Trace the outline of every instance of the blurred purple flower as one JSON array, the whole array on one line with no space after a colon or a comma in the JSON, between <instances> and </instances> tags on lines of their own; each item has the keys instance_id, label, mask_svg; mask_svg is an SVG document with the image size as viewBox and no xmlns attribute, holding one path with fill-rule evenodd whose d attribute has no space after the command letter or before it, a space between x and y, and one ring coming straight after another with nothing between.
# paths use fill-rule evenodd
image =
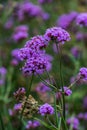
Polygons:
<instances>
[{"instance_id":1,"label":"blurred purple flower","mask_svg":"<svg viewBox=\"0 0 87 130\"><path fill-rule=\"evenodd\" d=\"M87 28L87 12L83 12L85 13L81 13L77 16L76 20L76 24L80 26L86 26Z\"/></svg>"},{"instance_id":2,"label":"blurred purple flower","mask_svg":"<svg viewBox=\"0 0 87 130\"><path fill-rule=\"evenodd\" d=\"M67 125L70 125L68 126L72 125L73 129L74 130L78 130L79 125L79 121L78 118L74 117L70 117L72 118L68 118L67 123Z\"/></svg>"},{"instance_id":3,"label":"blurred purple flower","mask_svg":"<svg viewBox=\"0 0 87 130\"><path fill-rule=\"evenodd\" d=\"M84 114L82 113L80 113L77 115L78 119L82 120L84 118Z\"/></svg>"},{"instance_id":4,"label":"blurred purple flower","mask_svg":"<svg viewBox=\"0 0 87 130\"><path fill-rule=\"evenodd\" d=\"M69 14L64 14L59 17L57 21L57 26L59 26L65 29L67 29L70 25L72 21L74 21L78 13L73 11L74 12L67 13Z\"/></svg>"},{"instance_id":5,"label":"blurred purple flower","mask_svg":"<svg viewBox=\"0 0 87 130\"><path fill-rule=\"evenodd\" d=\"M68 87L64 86L64 92L66 96L70 96L72 93L72 92Z\"/></svg>"},{"instance_id":6,"label":"blurred purple flower","mask_svg":"<svg viewBox=\"0 0 87 130\"><path fill-rule=\"evenodd\" d=\"M19 21L22 21L26 19L27 17L27 19L30 18L38 17L42 17L44 12L43 11L41 7L37 5L35 5L31 2L26 1L24 2L19 5L18 16Z\"/></svg>"},{"instance_id":7,"label":"blurred purple flower","mask_svg":"<svg viewBox=\"0 0 87 130\"><path fill-rule=\"evenodd\" d=\"M40 122L35 120L33 121L31 121L31 120L27 122L26 129L29 130L29 129L36 128L40 126Z\"/></svg>"},{"instance_id":8,"label":"blurred purple flower","mask_svg":"<svg viewBox=\"0 0 87 130\"><path fill-rule=\"evenodd\" d=\"M40 106L39 111L39 113L43 116L47 115L51 115L54 114L54 108L50 105L47 103L43 104L45 105Z\"/></svg>"},{"instance_id":9,"label":"blurred purple flower","mask_svg":"<svg viewBox=\"0 0 87 130\"><path fill-rule=\"evenodd\" d=\"M15 111L19 111L22 107L22 105L23 104L19 103L14 105L14 109Z\"/></svg>"},{"instance_id":10,"label":"blurred purple flower","mask_svg":"<svg viewBox=\"0 0 87 130\"><path fill-rule=\"evenodd\" d=\"M17 27L16 27L12 36L13 40L16 42L18 42L22 40L27 38L28 36L28 27L25 25L21 25Z\"/></svg>"}]
</instances>

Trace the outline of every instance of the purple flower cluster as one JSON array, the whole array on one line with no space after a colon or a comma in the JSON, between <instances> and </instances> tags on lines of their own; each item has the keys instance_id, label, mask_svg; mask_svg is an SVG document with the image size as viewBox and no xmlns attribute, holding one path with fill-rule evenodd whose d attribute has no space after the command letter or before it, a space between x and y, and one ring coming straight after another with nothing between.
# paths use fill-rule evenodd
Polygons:
<instances>
[{"instance_id":1,"label":"purple flower cluster","mask_svg":"<svg viewBox=\"0 0 87 130\"><path fill-rule=\"evenodd\" d=\"M6 75L7 71L5 67L1 67L0 70L0 86L4 85Z\"/></svg>"},{"instance_id":2,"label":"purple flower cluster","mask_svg":"<svg viewBox=\"0 0 87 130\"><path fill-rule=\"evenodd\" d=\"M28 121L26 127L27 130L34 128L36 128L40 126L40 122L35 120L33 121Z\"/></svg>"},{"instance_id":3,"label":"purple flower cluster","mask_svg":"<svg viewBox=\"0 0 87 130\"><path fill-rule=\"evenodd\" d=\"M48 42L46 42L43 36L39 35L37 36L36 36L32 38L30 39L32 40L27 41L25 45L26 46L24 47L31 48L32 50L39 51L44 48L46 47Z\"/></svg>"},{"instance_id":4,"label":"purple flower cluster","mask_svg":"<svg viewBox=\"0 0 87 130\"><path fill-rule=\"evenodd\" d=\"M81 68L80 69L79 74L82 80L83 79L87 81L87 68L83 67Z\"/></svg>"},{"instance_id":5,"label":"purple flower cluster","mask_svg":"<svg viewBox=\"0 0 87 130\"><path fill-rule=\"evenodd\" d=\"M68 87L64 86L63 89L64 87L64 92L65 96L69 96L73 93L72 92ZM62 89L59 90L62 92Z\"/></svg>"},{"instance_id":6,"label":"purple flower cluster","mask_svg":"<svg viewBox=\"0 0 87 130\"><path fill-rule=\"evenodd\" d=\"M19 111L22 107L22 105L23 104L19 103L14 105L14 109L15 111Z\"/></svg>"},{"instance_id":7,"label":"purple flower cluster","mask_svg":"<svg viewBox=\"0 0 87 130\"><path fill-rule=\"evenodd\" d=\"M57 21L57 26L59 26L65 29L67 29L70 25L75 19L78 13L73 11L74 12L67 13L69 14L64 14L59 17Z\"/></svg>"},{"instance_id":8,"label":"purple flower cluster","mask_svg":"<svg viewBox=\"0 0 87 130\"><path fill-rule=\"evenodd\" d=\"M87 12L83 12L85 13L81 13L77 16L76 21L77 25L82 26L86 26L87 28Z\"/></svg>"},{"instance_id":9,"label":"purple flower cluster","mask_svg":"<svg viewBox=\"0 0 87 130\"><path fill-rule=\"evenodd\" d=\"M39 74L45 73L44 72L45 70L49 71L51 68L51 63L49 61L44 55L36 54L36 55L28 59L25 64L23 68L22 66L22 70L25 75L29 75L36 74L34 75Z\"/></svg>"},{"instance_id":10,"label":"purple flower cluster","mask_svg":"<svg viewBox=\"0 0 87 130\"><path fill-rule=\"evenodd\" d=\"M72 92L68 87L64 86L64 92L66 96L70 96L72 93Z\"/></svg>"},{"instance_id":11,"label":"purple flower cluster","mask_svg":"<svg viewBox=\"0 0 87 130\"><path fill-rule=\"evenodd\" d=\"M45 35L44 36L45 40L49 42L50 41L52 40L57 42L58 43L62 42L60 43L64 44L67 40L68 42L70 40L70 36L68 32L63 29L59 27L55 27L47 29Z\"/></svg>"},{"instance_id":12,"label":"purple flower cluster","mask_svg":"<svg viewBox=\"0 0 87 130\"><path fill-rule=\"evenodd\" d=\"M36 88L36 92L40 93L41 94L48 92L51 90L49 87L45 85L41 82L41 84L40 82Z\"/></svg>"},{"instance_id":13,"label":"purple flower cluster","mask_svg":"<svg viewBox=\"0 0 87 130\"><path fill-rule=\"evenodd\" d=\"M14 116L20 111L22 107L22 103L17 103L19 104L15 104L13 108L14 109L9 109L9 111L8 111L10 116Z\"/></svg>"},{"instance_id":14,"label":"purple flower cluster","mask_svg":"<svg viewBox=\"0 0 87 130\"><path fill-rule=\"evenodd\" d=\"M79 125L79 121L78 118L74 117L72 117L67 120L67 124L68 126L72 125L73 130L78 130Z\"/></svg>"},{"instance_id":15,"label":"purple flower cluster","mask_svg":"<svg viewBox=\"0 0 87 130\"><path fill-rule=\"evenodd\" d=\"M28 36L28 27L25 25L21 25L17 27L16 27L12 36L12 39L16 42L18 42L22 40L27 38Z\"/></svg>"},{"instance_id":16,"label":"purple flower cluster","mask_svg":"<svg viewBox=\"0 0 87 130\"><path fill-rule=\"evenodd\" d=\"M17 11L17 13L19 21L22 21L26 19L26 18L39 17L43 17L41 16L45 13L44 12L41 7L30 2L26 1L22 3L19 5L18 13Z\"/></svg>"},{"instance_id":17,"label":"purple flower cluster","mask_svg":"<svg viewBox=\"0 0 87 130\"><path fill-rule=\"evenodd\" d=\"M23 48L19 50L19 54L18 54L20 59L22 60L26 60L25 64L22 68L23 73L26 75L30 75L35 74L35 75L37 74L41 74L45 71L47 70L48 72L51 68L51 65L52 57L46 54L44 50L42 49L44 48L48 45L44 38L42 37L44 36L38 36L40 35L36 36L32 38L28 41L26 43L24 47L25 48Z\"/></svg>"},{"instance_id":18,"label":"purple flower cluster","mask_svg":"<svg viewBox=\"0 0 87 130\"><path fill-rule=\"evenodd\" d=\"M53 1L51 0L39 0L37 1L41 4L44 4L47 3L45 4L50 3Z\"/></svg>"},{"instance_id":19,"label":"purple flower cluster","mask_svg":"<svg viewBox=\"0 0 87 130\"><path fill-rule=\"evenodd\" d=\"M47 103L43 104L45 105L40 106L39 111L39 113L43 116L47 115L51 115L54 114L54 108L50 105Z\"/></svg>"},{"instance_id":20,"label":"purple flower cluster","mask_svg":"<svg viewBox=\"0 0 87 130\"><path fill-rule=\"evenodd\" d=\"M83 113L79 113L77 116L79 120L86 120L87 122L87 112Z\"/></svg>"},{"instance_id":21,"label":"purple flower cluster","mask_svg":"<svg viewBox=\"0 0 87 130\"><path fill-rule=\"evenodd\" d=\"M76 78L78 81L77 83L80 84L87 84L87 68L83 67L81 68L80 68L79 72Z\"/></svg>"}]
</instances>

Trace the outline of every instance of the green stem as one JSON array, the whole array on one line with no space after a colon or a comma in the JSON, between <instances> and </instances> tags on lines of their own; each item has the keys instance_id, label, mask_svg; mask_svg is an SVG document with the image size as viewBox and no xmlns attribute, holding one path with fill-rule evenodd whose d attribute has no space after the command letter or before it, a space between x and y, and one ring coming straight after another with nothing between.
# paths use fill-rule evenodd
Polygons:
<instances>
[{"instance_id":1,"label":"green stem","mask_svg":"<svg viewBox=\"0 0 87 130\"><path fill-rule=\"evenodd\" d=\"M55 111L56 123L57 129L58 127L58 116L56 103L56 98L55 93L53 93L54 95L54 105Z\"/></svg>"},{"instance_id":2,"label":"green stem","mask_svg":"<svg viewBox=\"0 0 87 130\"><path fill-rule=\"evenodd\" d=\"M62 54L61 45L60 43L56 43L56 45L59 57L59 61L60 61L59 65L60 69L59 68L60 72L60 78L62 90L62 102L63 112L63 116L65 120L65 101L64 90L63 85L64 87L63 83L63 79L62 70L62 62L61 58Z\"/></svg>"},{"instance_id":3,"label":"green stem","mask_svg":"<svg viewBox=\"0 0 87 130\"><path fill-rule=\"evenodd\" d=\"M56 90L58 89L53 85L44 80L38 73L38 76L43 83L44 84L49 86L50 87L55 89Z\"/></svg>"},{"instance_id":4,"label":"green stem","mask_svg":"<svg viewBox=\"0 0 87 130\"><path fill-rule=\"evenodd\" d=\"M2 130L5 130L3 121L2 116L0 111L0 118L1 126Z\"/></svg>"}]
</instances>

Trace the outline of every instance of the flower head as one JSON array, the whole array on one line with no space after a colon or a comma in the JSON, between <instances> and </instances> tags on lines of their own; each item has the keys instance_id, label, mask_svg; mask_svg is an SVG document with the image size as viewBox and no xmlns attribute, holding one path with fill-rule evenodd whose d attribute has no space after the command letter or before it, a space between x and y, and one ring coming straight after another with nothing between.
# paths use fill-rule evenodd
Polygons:
<instances>
[{"instance_id":1,"label":"flower head","mask_svg":"<svg viewBox=\"0 0 87 130\"><path fill-rule=\"evenodd\" d=\"M72 117L68 119L67 122L67 123L70 127L71 124L73 128L73 130L78 130L79 122L78 118L74 117Z\"/></svg>"},{"instance_id":2,"label":"flower head","mask_svg":"<svg viewBox=\"0 0 87 130\"><path fill-rule=\"evenodd\" d=\"M64 93L66 96L70 96L72 93L72 92L68 87L64 86L63 89L64 87ZM61 90L62 92L62 89Z\"/></svg>"},{"instance_id":3,"label":"flower head","mask_svg":"<svg viewBox=\"0 0 87 130\"><path fill-rule=\"evenodd\" d=\"M54 108L50 105L47 103L43 104L45 105L40 106L39 111L39 113L43 116L44 116L48 114L48 115L52 115L54 112Z\"/></svg>"},{"instance_id":4,"label":"flower head","mask_svg":"<svg viewBox=\"0 0 87 130\"><path fill-rule=\"evenodd\" d=\"M51 64L48 59L44 56L39 54L36 54L36 55L28 59L25 63L24 67L22 67L22 70L25 75L29 75L36 74L34 75L38 74L41 74L45 71L47 70L48 72L51 68Z\"/></svg>"},{"instance_id":5,"label":"flower head","mask_svg":"<svg viewBox=\"0 0 87 130\"><path fill-rule=\"evenodd\" d=\"M30 40L26 42L25 47L27 48L31 48L33 50L37 51L41 50L47 46L47 41L45 41L44 37L40 35L38 35L34 37L30 39Z\"/></svg>"},{"instance_id":6,"label":"flower head","mask_svg":"<svg viewBox=\"0 0 87 130\"><path fill-rule=\"evenodd\" d=\"M15 111L19 111L22 107L22 105L23 104L19 103L14 105L14 109Z\"/></svg>"},{"instance_id":7,"label":"flower head","mask_svg":"<svg viewBox=\"0 0 87 130\"><path fill-rule=\"evenodd\" d=\"M64 14L59 17L57 21L57 25L65 29L69 27L71 23L76 17L78 13L73 11L74 12L67 13L69 14Z\"/></svg>"},{"instance_id":8,"label":"flower head","mask_svg":"<svg viewBox=\"0 0 87 130\"><path fill-rule=\"evenodd\" d=\"M57 43L61 42L63 45L65 42L70 40L70 36L68 32L63 29L59 27L54 27L52 28L47 29L45 34L44 37L46 40L46 41L50 42L49 41L53 40L57 42Z\"/></svg>"},{"instance_id":9,"label":"flower head","mask_svg":"<svg viewBox=\"0 0 87 130\"><path fill-rule=\"evenodd\" d=\"M77 16L76 21L77 25L84 26L86 26L87 28L87 13L85 12L86 13L81 13Z\"/></svg>"},{"instance_id":10,"label":"flower head","mask_svg":"<svg viewBox=\"0 0 87 130\"><path fill-rule=\"evenodd\" d=\"M40 122L35 120L33 121L29 120L27 123L26 128L27 130L38 127L40 126Z\"/></svg>"},{"instance_id":11,"label":"flower head","mask_svg":"<svg viewBox=\"0 0 87 130\"><path fill-rule=\"evenodd\" d=\"M27 38L28 36L28 27L25 25L21 25L17 27L16 27L12 36L12 37L15 42L19 42L19 41Z\"/></svg>"}]
</instances>

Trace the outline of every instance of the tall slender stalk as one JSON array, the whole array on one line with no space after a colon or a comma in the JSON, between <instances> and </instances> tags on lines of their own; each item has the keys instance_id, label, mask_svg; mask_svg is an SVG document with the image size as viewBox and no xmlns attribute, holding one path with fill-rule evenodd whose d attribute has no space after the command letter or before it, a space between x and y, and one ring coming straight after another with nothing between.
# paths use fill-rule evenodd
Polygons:
<instances>
[{"instance_id":1,"label":"tall slender stalk","mask_svg":"<svg viewBox=\"0 0 87 130\"><path fill-rule=\"evenodd\" d=\"M3 121L2 116L0 111L0 119L1 129L4 130L5 130Z\"/></svg>"},{"instance_id":2,"label":"tall slender stalk","mask_svg":"<svg viewBox=\"0 0 87 130\"><path fill-rule=\"evenodd\" d=\"M62 102L63 112L63 116L65 120L65 101L64 90L63 85L64 87L63 81L62 68L62 62L61 58L62 54L61 45L56 43L56 45L59 57L59 63L60 61L59 65L60 69L59 68L60 72L60 79L62 91Z\"/></svg>"}]
</instances>

